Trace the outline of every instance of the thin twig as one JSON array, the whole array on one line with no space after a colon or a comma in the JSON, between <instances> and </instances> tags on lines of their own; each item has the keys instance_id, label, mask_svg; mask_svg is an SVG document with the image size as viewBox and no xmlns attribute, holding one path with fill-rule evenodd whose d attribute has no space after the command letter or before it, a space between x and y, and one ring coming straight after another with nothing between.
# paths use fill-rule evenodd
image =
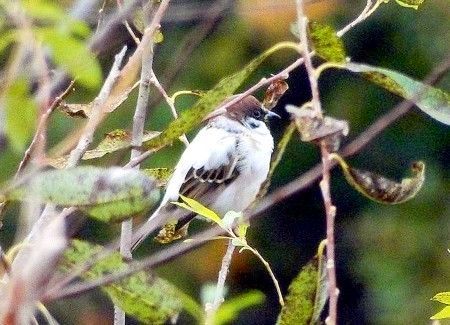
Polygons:
<instances>
[{"instance_id":1,"label":"thin twig","mask_svg":"<svg viewBox=\"0 0 450 325\"><path fill-rule=\"evenodd\" d=\"M362 22L370 16L384 1L385 0L376 0L375 4L374 5L372 0L367 0L366 6L358 17L336 33L338 37L342 37L344 34L357 25Z\"/></svg>"},{"instance_id":2,"label":"thin twig","mask_svg":"<svg viewBox=\"0 0 450 325\"><path fill-rule=\"evenodd\" d=\"M101 121L104 114L104 105L107 100L116 80L120 73L120 67L126 52L127 48L125 45L120 52L116 56L112 67L98 95L94 100L91 115L86 125L85 125L83 133L79 140L77 145L70 153L67 163L66 168L70 168L76 166L92 141L96 129Z\"/></svg>"},{"instance_id":3,"label":"thin twig","mask_svg":"<svg viewBox=\"0 0 450 325\"><path fill-rule=\"evenodd\" d=\"M137 45L139 45L140 41L138 37L137 37L126 19L123 22L123 23L127 30L129 34L132 38L136 44ZM119 9L121 9L123 4L123 0L117 0L117 4Z\"/></svg>"},{"instance_id":4,"label":"thin twig","mask_svg":"<svg viewBox=\"0 0 450 325\"><path fill-rule=\"evenodd\" d=\"M170 98L165 90L157 78L154 72L152 70L152 76L151 80L153 84L158 90L161 94L169 106L171 110L172 116L177 120L178 116L175 106L174 101ZM180 139L186 147L190 144L185 134L184 134L180 136Z\"/></svg>"},{"instance_id":5,"label":"thin twig","mask_svg":"<svg viewBox=\"0 0 450 325\"><path fill-rule=\"evenodd\" d=\"M44 129L47 123L48 118L52 113L61 103L64 98L68 96L75 82L72 80L67 88L65 89L61 95L56 97L53 102L44 114L41 115L35 134L29 146L25 152L24 156L22 160L19 165L18 169L15 174L14 179L18 177L26 166L29 161L31 157L32 152L38 140L38 139L45 130Z\"/></svg>"},{"instance_id":6,"label":"thin twig","mask_svg":"<svg viewBox=\"0 0 450 325\"><path fill-rule=\"evenodd\" d=\"M46 293L45 300L49 301L73 296L119 280L144 269L156 267L200 246L210 239L223 233L224 232L222 228L214 226L194 236L189 242L185 242L172 246L142 260L131 263L126 271L115 273L94 281L67 286L73 278L68 281L64 281L64 285L60 286L59 283ZM293 181L279 188L260 201L248 216L249 219L254 219L260 216L276 204L308 187L316 181L322 174L322 164L317 164L309 170ZM341 150L340 155L346 157L353 155L360 151L379 135L384 130L402 116L414 106L413 102L408 100L404 100L390 111L375 121L370 127ZM432 85L445 75L450 68L450 58L447 58L436 67L424 81L424 83ZM112 245L109 249L103 252L102 257L106 257L111 250ZM330 161L330 168L334 167L337 163ZM140 156L150 155L146 152ZM91 265L96 262L92 261ZM144 158L137 157L143 160Z\"/></svg>"},{"instance_id":7,"label":"thin twig","mask_svg":"<svg viewBox=\"0 0 450 325\"><path fill-rule=\"evenodd\" d=\"M212 304L208 303L205 307L206 315L205 325L214 325L214 318L217 311L224 300L225 288L225 283L227 276L231 263L233 254L235 249L235 245L233 244L231 238L228 243L227 249L223 257L220 271L219 272L218 279L215 291L215 295Z\"/></svg>"},{"instance_id":8,"label":"thin twig","mask_svg":"<svg viewBox=\"0 0 450 325\"><path fill-rule=\"evenodd\" d=\"M331 166L330 162L329 153L325 140L320 142L322 161L322 178L320 185L326 213L326 227L327 249L327 265L329 304L329 314L327 318L327 324L331 325L335 325L337 321L337 303L338 293L336 280L335 261L335 249L334 228L336 212L336 207L333 205L330 192L330 170ZM300 40L303 47L302 55L305 60L305 67L308 75L312 96L312 107L315 113L318 118L323 118L317 77L309 53L307 32L308 20L303 11L303 4L302 0L296 0L297 6L297 15Z\"/></svg>"}]
</instances>

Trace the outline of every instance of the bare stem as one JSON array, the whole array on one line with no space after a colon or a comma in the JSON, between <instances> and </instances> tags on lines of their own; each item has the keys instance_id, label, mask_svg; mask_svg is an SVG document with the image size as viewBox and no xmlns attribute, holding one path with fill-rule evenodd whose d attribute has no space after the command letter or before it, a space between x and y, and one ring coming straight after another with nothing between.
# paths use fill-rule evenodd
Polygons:
<instances>
[{"instance_id":1,"label":"bare stem","mask_svg":"<svg viewBox=\"0 0 450 325\"><path fill-rule=\"evenodd\" d=\"M357 25L362 22L375 12L375 10L385 1L381 0L376 0L375 4L374 5L373 0L367 0L366 6L365 7L358 17L336 33L338 37L342 37L344 34Z\"/></svg>"},{"instance_id":2,"label":"bare stem","mask_svg":"<svg viewBox=\"0 0 450 325\"><path fill-rule=\"evenodd\" d=\"M212 304L207 304L205 309L206 315L205 325L214 325L214 318L217 311L224 300L225 283L230 266L231 265L232 257L235 247L230 239L224 256L222 260L221 268L219 272L216 288L214 300Z\"/></svg>"},{"instance_id":3,"label":"bare stem","mask_svg":"<svg viewBox=\"0 0 450 325\"><path fill-rule=\"evenodd\" d=\"M120 73L120 67L126 52L127 48L126 46L116 55L114 63L98 95L94 101L91 115L89 120L85 126L83 133L78 142L77 146L71 152L67 163L66 168L70 168L76 166L92 141L96 129L101 121L104 114L104 106L110 94L116 80Z\"/></svg>"},{"instance_id":4,"label":"bare stem","mask_svg":"<svg viewBox=\"0 0 450 325\"><path fill-rule=\"evenodd\" d=\"M328 293L330 298L329 309L329 314L327 320L327 324L331 325L335 325L337 321L337 304L338 292L336 280L335 263L335 242L334 233L336 209L332 202L330 191L330 167L331 169L329 154L325 140L320 143L322 159L322 179L320 186L324 203L326 215L327 254ZM303 47L302 55L305 61L305 66L308 76L310 84L312 96L311 104L318 118L323 118L317 76L314 68L312 64L311 57L308 48L307 28L308 20L303 11L303 4L302 0L296 0L299 32L301 43Z\"/></svg>"},{"instance_id":5,"label":"bare stem","mask_svg":"<svg viewBox=\"0 0 450 325\"><path fill-rule=\"evenodd\" d=\"M105 276L100 279L85 283L79 283L68 286L69 283L68 278L61 282L65 285L57 285L45 294L45 301L50 301L77 295L107 284L120 280L144 269L154 268L202 245L210 239L224 233L223 229L217 226L214 226L192 237L190 241L171 246L156 253L142 260L131 263L126 270ZM256 206L249 215L247 219L255 219L260 216L276 204L310 186L322 175L322 164L318 164L291 182L279 188L262 199ZM366 130L340 151L340 155L346 157L353 155L360 151L364 148L384 130L401 117L414 106L414 101L404 100L390 111L378 119ZM450 58L447 58L434 69L425 80L425 84L434 84L444 75L450 70ZM113 245L100 254L99 260L115 250ZM331 168L335 166L336 162L330 160L329 164ZM95 261L91 261L91 265Z\"/></svg>"},{"instance_id":6,"label":"bare stem","mask_svg":"<svg viewBox=\"0 0 450 325\"><path fill-rule=\"evenodd\" d=\"M17 178L26 166L30 159L33 151L37 143L39 138L45 130L47 123L48 119L53 111L58 107L64 98L68 96L74 84L73 80L61 95L55 98L53 102L50 106L41 116L34 136L29 146L25 152L24 156L22 160L19 165L18 169L13 179L17 179Z\"/></svg>"},{"instance_id":7,"label":"bare stem","mask_svg":"<svg viewBox=\"0 0 450 325\"><path fill-rule=\"evenodd\" d=\"M151 84L154 76L153 68L154 48L153 36L159 27L163 15L168 6L170 0L163 0L156 11L154 17L146 31L144 37L150 37L151 39L147 46L143 48L142 59L141 74L140 78L138 98L134 115L133 120L132 136L131 143L132 147L130 161L141 155L141 151L138 148L142 145L143 137ZM123 257L132 260L131 243L133 232L133 225L132 218L123 222L121 226L120 248L120 252ZM114 318L114 325L125 325L125 313L115 305ZM134 35L125 20L125 25L133 37ZM133 168L139 169L141 164L137 163Z\"/></svg>"}]
</instances>

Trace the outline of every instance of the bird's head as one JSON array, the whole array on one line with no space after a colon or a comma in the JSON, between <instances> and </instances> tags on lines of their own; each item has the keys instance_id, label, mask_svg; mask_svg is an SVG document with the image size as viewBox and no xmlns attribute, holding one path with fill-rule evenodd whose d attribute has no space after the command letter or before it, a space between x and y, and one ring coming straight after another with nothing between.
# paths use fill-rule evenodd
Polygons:
<instances>
[{"instance_id":1,"label":"bird's head","mask_svg":"<svg viewBox=\"0 0 450 325\"><path fill-rule=\"evenodd\" d=\"M207 116L207 119L210 119L220 115L223 115L233 120L237 121L246 127L250 129L256 129L261 126L265 126L265 122L267 118L276 117L280 118L279 115L264 108L260 101L253 96L248 96L235 103L230 106L224 106L232 100L238 96L236 95L229 98L220 105L219 108L214 111Z\"/></svg>"}]
</instances>

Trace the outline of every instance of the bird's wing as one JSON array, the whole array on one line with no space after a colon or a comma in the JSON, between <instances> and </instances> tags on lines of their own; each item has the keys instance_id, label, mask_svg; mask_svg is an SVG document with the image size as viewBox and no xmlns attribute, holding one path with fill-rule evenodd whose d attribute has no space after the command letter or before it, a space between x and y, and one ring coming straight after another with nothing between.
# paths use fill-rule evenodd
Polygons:
<instances>
[{"instance_id":1,"label":"bird's wing","mask_svg":"<svg viewBox=\"0 0 450 325\"><path fill-rule=\"evenodd\" d=\"M196 215L189 211L178 207L170 202L180 200L179 194L194 199L207 206L211 204L214 199L216 193L222 191L224 187L232 182L239 174L239 164L242 157L238 157L236 148L238 141L236 135L219 128L209 127L204 127L197 135L183 153L166 188L166 192L160 206L140 229L135 234L133 238L133 250L137 247L150 233L170 220L181 220L176 229L183 227Z\"/></svg>"},{"instance_id":2,"label":"bird's wing","mask_svg":"<svg viewBox=\"0 0 450 325\"><path fill-rule=\"evenodd\" d=\"M237 154L236 147L238 143L236 135L225 131L222 129L212 128L202 129L183 154L176 168L176 173L180 170L180 175L175 174L169 182L166 195L172 200L179 200L179 194L199 201L205 205L209 205L214 196L213 194L236 179L239 174L239 165L241 158Z\"/></svg>"}]
</instances>

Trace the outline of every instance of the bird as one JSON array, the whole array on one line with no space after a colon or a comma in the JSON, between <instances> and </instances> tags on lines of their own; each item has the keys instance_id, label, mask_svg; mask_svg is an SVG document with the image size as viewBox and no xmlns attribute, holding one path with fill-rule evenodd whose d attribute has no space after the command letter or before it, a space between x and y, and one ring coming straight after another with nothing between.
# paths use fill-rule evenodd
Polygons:
<instances>
[{"instance_id":1,"label":"bird","mask_svg":"<svg viewBox=\"0 0 450 325\"><path fill-rule=\"evenodd\" d=\"M163 224L175 226L162 229L157 237L162 242L168 242L181 237L186 233L188 223L197 215L170 202L181 201L180 195L193 199L212 210L222 217L229 211L242 211L249 207L256 197L262 184L266 179L269 171L272 152L274 147L274 140L266 124L268 118L280 116L264 107L258 99L250 95L227 107L223 106L238 95L230 97L204 119L204 125L184 151L175 167L172 175L167 184L166 191L159 206L149 218L136 232L132 238L132 250L138 247L143 240Z\"/></svg>"}]
</instances>

